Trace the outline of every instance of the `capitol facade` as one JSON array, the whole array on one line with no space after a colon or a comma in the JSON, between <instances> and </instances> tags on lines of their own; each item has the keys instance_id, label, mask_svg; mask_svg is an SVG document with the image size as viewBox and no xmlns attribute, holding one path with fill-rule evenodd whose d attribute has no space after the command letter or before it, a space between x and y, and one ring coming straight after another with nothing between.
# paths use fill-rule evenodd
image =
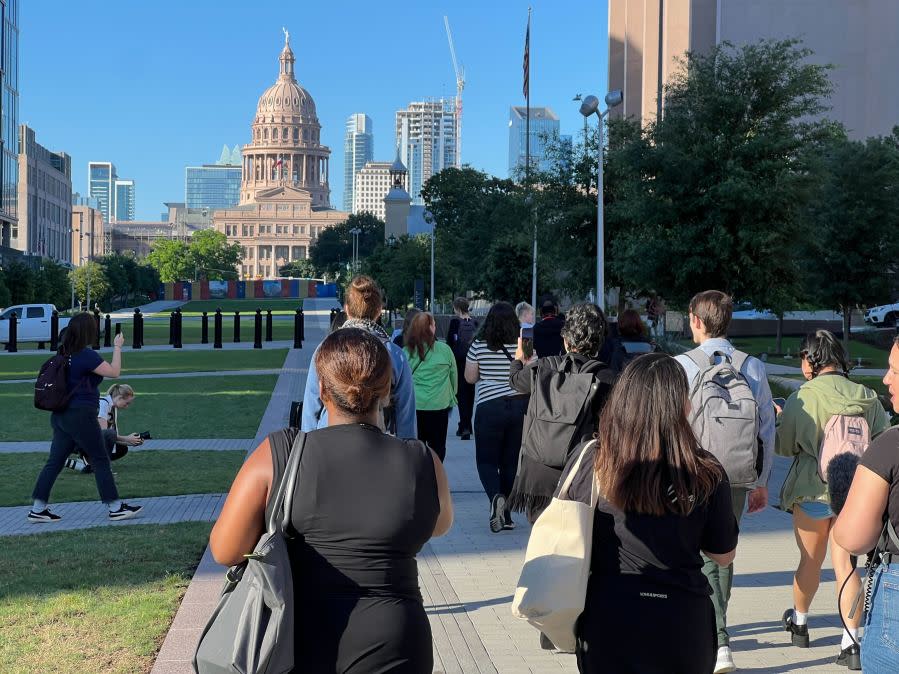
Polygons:
<instances>
[{"instance_id":1,"label":"capitol facade","mask_svg":"<svg viewBox=\"0 0 899 674\"><path fill-rule=\"evenodd\" d=\"M307 258L311 246L324 229L346 220L349 214L332 208L330 204L329 171L330 148L320 143L321 126L317 117L315 104L309 93L297 83L294 71L295 58L289 44L289 35L285 30L285 43L279 58L280 70L277 81L260 96L251 129L251 142L242 148L242 175L239 205L214 212L213 219L215 229L225 234L229 243L238 243L242 250L241 278L278 278L280 267L290 262Z\"/></svg>"}]
</instances>

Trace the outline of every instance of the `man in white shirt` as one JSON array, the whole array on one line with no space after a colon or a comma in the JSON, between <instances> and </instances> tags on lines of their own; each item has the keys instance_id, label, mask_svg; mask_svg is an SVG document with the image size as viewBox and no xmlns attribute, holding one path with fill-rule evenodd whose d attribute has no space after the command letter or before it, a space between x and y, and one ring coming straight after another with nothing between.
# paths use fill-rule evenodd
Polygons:
<instances>
[{"instance_id":1,"label":"man in white shirt","mask_svg":"<svg viewBox=\"0 0 899 674\"><path fill-rule=\"evenodd\" d=\"M759 512L766 507L768 500L768 481L773 463L775 439L775 410L764 364L756 358L749 356L739 371L745 379L758 405L759 439L763 452L762 468L754 486L749 489L733 487L732 494L735 518L739 522L748 499L748 513ZM725 293L713 289L696 294L689 304L689 319L693 340L709 357L719 351L730 357L736 350L726 337L733 310L733 300ZM734 671L736 667L731 654L727 629L726 615L733 579L733 564L727 567L720 567L713 561L704 557L703 570L713 591L712 596L716 617L718 652L715 674ZM675 358L684 368L691 390L701 370L689 356L682 354ZM720 355L715 362L722 361Z\"/></svg>"}]
</instances>

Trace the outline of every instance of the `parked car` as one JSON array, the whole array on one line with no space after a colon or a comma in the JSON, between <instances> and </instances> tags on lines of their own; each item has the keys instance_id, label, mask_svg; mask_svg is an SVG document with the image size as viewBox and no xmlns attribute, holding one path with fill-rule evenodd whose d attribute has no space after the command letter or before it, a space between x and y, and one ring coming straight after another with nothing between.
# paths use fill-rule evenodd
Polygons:
<instances>
[{"instance_id":1,"label":"parked car","mask_svg":"<svg viewBox=\"0 0 899 674\"><path fill-rule=\"evenodd\" d=\"M9 340L9 333L10 317L14 312L17 316L17 343L24 342L50 342L50 337L52 312L56 309L54 305L48 304L25 304L8 307L0 316L0 343L6 344ZM60 336L71 319L63 317L59 317L59 330Z\"/></svg>"},{"instance_id":2,"label":"parked car","mask_svg":"<svg viewBox=\"0 0 899 674\"><path fill-rule=\"evenodd\" d=\"M877 327L895 327L899 318L899 303L870 307L865 313L865 322Z\"/></svg>"}]
</instances>

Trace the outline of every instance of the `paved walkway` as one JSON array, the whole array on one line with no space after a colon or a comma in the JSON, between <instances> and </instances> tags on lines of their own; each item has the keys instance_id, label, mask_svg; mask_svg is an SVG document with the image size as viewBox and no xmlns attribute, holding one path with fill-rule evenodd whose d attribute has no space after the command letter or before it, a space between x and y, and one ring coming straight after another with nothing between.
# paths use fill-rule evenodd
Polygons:
<instances>
[{"instance_id":1,"label":"paved walkway","mask_svg":"<svg viewBox=\"0 0 899 674\"><path fill-rule=\"evenodd\" d=\"M211 340L209 344L184 344L181 349L176 349L169 344L150 345L144 346L138 350L133 349L127 341L121 352L126 353L132 352L136 353L162 351L176 352L183 351L205 351L214 350ZM236 343L224 341L221 350L253 350L253 341L244 341ZM288 349L293 347L293 340L278 340L269 342L263 342L263 349ZM14 357L18 355L50 355L48 350L29 349L31 350L20 350L14 354L9 354L4 351L0 351L0 357ZM96 351L103 353L109 353L113 352L113 347L102 347ZM309 320L306 324L306 331L309 332Z\"/></svg>"},{"instance_id":2,"label":"paved walkway","mask_svg":"<svg viewBox=\"0 0 899 674\"><path fill-rule=\"evenodd\" d=\"M261 375L281 375L282 369L270 369L231 370L217 371L177 372L161 373L124 374L122 378L130 380L135 379L166 379L179 378L202 377L240 376ZM18 384L33 383L36 379L0 380L0 385L9 384Z\"/></svg>"},{"instance_id":3,"label":"paved walkway","mask_svg":"<svg viewBox=\"0 0 899 674\"><path fill-rule=\"evenodd\" d=\"M138 452L146 450L196 450L219 451L247 451L253 447L254 439L193 439L159 439L147 440L140 447L131 448L130 452ZM49 449L50 439L43 441L0 442L0 454L11 453L44 452Z\"/></svg>"}]
</instances>

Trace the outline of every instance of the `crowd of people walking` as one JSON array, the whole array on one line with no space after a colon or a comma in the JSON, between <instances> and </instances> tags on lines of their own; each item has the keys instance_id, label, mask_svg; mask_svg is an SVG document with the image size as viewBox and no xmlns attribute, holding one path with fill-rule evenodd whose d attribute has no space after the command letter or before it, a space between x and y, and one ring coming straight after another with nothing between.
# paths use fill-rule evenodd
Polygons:
<instances>
[{"instance_id":1,"label":"crowd of people walking","mask_svg":"<svg viewBox=\"0 0 899 674\"><path fill-rule=\"evenodd\" d=\"M392 339L380 326L381 293L374 279L355 277L346 292L346 322L318 346L307 378L302 427L269 435L241 469L214 530L210 544L218 562L237 565L251 551L266 527L268 501L299 441L303 452L288 520L298 535L288 541L298 610L293 636L305 671L431 672L431 634L418 585L416 557L430 538L448 532L454 508L444 467L451 408L459 407L458 437L474 436L476 469L486 496L485 523L496 535L515 526L512 513L521 511L540 533L567 523L540 517L559 497L590 505L592 533L584 542L582 610L565 613L580 672L728 672L736 669L727 617L742 518L769 506L768 486L775 454L793 458L778 506L791 514L800 554L788 610L777 617L797 648L810 645L809 614L828 546L842 593L839 605L846 629L834 659L851 670L895 671L898 626L892 611L899 574L891 560L899 551L899 437L873 391L850 380L845 352L833 334L821 330L805 339L800 357L807 381L782 405L774 403L763 363L726 339L734 305L726 293L705 290L691 299L688 317L695 348L673 357L656 349L636 311L623 311L614 337L599 306L577 303L562 314L553 300L542 303L537 322L531 305L496 302L480 320L472 318L466 299L456 300L445 343L439 340L436 316L418 311ZM854 569L856 556L875 550L869 601L861 610L851 611L861 582ZM894 409L899 411L899 341L886 376ZM830 474L850 458L860 465L839 480ZM541 633L541 646L553 649L553 640Z\"/></svg>"}]
</instances>

